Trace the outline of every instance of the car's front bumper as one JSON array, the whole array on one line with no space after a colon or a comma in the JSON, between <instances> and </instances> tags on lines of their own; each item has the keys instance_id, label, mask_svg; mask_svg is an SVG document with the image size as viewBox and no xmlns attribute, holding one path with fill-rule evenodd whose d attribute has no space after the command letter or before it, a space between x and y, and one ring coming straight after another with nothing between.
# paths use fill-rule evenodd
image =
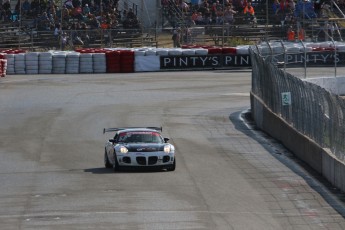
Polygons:
<instances>
[{"instance_id":1,"label":"car's front bumper","mask_svg":"<svg viewBox=\"0 0 345 230\"><path fill-rule=\"evenodd\" d=\"M168 165L166 166L173 164L175 155L176 154L172 153L167 154L163 152L150 152L140 153L136 152L134 153L130 152L126 154L121 154L117 155L117 159L119 166L163 166Z\"/></svg>"}]
</instances>

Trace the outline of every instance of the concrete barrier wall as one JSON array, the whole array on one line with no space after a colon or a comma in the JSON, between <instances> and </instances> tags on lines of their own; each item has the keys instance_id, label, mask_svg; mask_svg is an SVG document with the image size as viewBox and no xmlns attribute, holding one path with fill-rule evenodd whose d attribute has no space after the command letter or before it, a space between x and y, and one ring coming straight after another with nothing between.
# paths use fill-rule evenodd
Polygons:
<instances>
[{"instance_id":1,"label":"concrete barrier wall","mask_svg":"<svg viewBox=\"0 0 345 230\"><path fill-rule=\"evenodd\" d=\"M334 94L339 95L345 95L345 77L339 76L335 77L331 76L332 77L314 78L309 78L304 80L312 83L318 85Z\"/></svg>"},{"instance_id":2,"label":"concrete barrier wall","mask_svg":"<svg viewBox=\"0 0 345 230\"><path fill-rule=\"evenodd\" d=\"M306 163L319 173L333 185L345 192L345 165L336 159L334 155L329 151L320 147L319 145L304 135L300 133L278 116L271 111L262 101L262 100L251 93L251 109L253 118L259 128L274 138L278 140L297 157Z\"/></svg>"}]
</instances>

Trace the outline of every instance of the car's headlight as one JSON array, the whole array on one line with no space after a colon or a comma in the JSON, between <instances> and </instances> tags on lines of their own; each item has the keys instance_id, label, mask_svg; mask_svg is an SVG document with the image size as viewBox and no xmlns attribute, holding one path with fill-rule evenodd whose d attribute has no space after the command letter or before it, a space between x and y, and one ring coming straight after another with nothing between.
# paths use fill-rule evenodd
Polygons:
<instances>
[{"instance_id":1,"label":"car's headlight","mask_svg":"<svg viewBox=\"0 0 345 230\"><path fill-rule=\"evenodd\" d=\"M120 149L120 153L126 154L128 151L128 150L125 146L121 146Z\"/></svg>"},{"instance_id":2,"label":"car's headlight","mask_svg":"<svg viewBox=\"0 0 345 230\"><path fill-rule=\"evenodd\" d=\"M170 153L171 149L171 146L169 145L165 145L164 148L164 152L166 153Z\"/></svg>"}]
</instances>

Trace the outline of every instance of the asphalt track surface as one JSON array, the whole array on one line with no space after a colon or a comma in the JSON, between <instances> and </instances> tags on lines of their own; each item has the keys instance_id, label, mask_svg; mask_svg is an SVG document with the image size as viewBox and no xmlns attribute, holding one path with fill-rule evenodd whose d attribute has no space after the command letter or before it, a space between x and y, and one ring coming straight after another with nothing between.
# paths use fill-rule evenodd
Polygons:
<instances>
[{"instance_id":1,"label":"asphalt track surface","mask_svg":"<svg viewBox=\"0 0 345 230\"><path fill-rule=\"evenodd\" d=\"M156 230L185 229L263 229L345 229L343 194L330 186L295 158L282 146L260 131L243 117L250 106L249 95L251 84L251 70L224 71L205 71L83 75L57 75L37 76L23 75L9 76L0 79L0 230L29 229L64 229L134 229ZM103 134L101 129L120 126L163 126L163 136L168 137L176 147L177 161L176 171L123 171L115 173L110 169L105 169L103 163L104 143L112 134Z\"/></svg>"}]
</instances>

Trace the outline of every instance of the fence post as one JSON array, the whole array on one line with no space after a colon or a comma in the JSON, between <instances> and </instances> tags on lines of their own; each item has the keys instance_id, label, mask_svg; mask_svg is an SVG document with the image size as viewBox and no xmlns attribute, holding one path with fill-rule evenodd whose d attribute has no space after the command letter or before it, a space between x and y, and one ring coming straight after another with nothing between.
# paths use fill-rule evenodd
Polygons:
<instances>
[{"instance_id":1,"label":"fence post","mask_svg":"<svg viewBox=\"0 0 345 230\"><path fill-rule=\"evenodd\" d=\"M301 39L300 41L304 49L304 79L308 78L306 76L306 51L307 53L306 48L303 41Z\"/></svg>"},{"instance_id":2,"label":"fence post","mask_svg":"<svg viewBox=\"0 0 345 230\"><path fill-rule=\"evenodd\" d=\"M284 44L282 40L279 40L284 50L284 75L286 78L286 60L287 62L286 57L286 49Z\"/></svg>"}]
</instances>

